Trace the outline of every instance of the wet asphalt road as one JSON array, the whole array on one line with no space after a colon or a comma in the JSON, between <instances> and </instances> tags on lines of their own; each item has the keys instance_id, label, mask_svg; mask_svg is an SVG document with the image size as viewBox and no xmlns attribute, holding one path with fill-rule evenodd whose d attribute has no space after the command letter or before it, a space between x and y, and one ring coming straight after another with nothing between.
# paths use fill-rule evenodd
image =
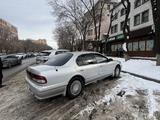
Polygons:
<instances>
[{"instance_id":1,"label":"wet asphalt road","mask_svg":"<svg viewBox=\"0 0 160 120\"><path fill-rule=\"evenodd\" d=\"M15 67L3 69L3 77L4 75L3 81L6 81L18 73L22 71L28 67L29 66L35 63L36 62L36 58L27 58L29 59L25 59L23 60L21 65L13 66Z\"/></svg>"}]
</instances>

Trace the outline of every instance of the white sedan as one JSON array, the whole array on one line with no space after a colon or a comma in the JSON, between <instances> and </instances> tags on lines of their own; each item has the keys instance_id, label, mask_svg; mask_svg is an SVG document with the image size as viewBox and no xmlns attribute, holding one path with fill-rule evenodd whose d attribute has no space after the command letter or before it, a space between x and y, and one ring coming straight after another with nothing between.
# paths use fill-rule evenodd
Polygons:
<instances>
[{"instance_id":1,"label":"white sedan","mask_svg":"<svg viewBox=\"0 0 160 120\"><path fill-rule=\"evenodd\" d=\"M44 99L59 95L61 94L69 97L70 98L74 98L81 94L82 91L85 85L96 81L101 80L109 76L119 77L120 75L121 69L121 65L119 61L114 61L98 53L94 52L70 52L61 54L55 56L44 64L36 66L32 66L27 69L27 75L26 80L30 90L34 95L37 99Z\"/></svg>"}]
</instances>

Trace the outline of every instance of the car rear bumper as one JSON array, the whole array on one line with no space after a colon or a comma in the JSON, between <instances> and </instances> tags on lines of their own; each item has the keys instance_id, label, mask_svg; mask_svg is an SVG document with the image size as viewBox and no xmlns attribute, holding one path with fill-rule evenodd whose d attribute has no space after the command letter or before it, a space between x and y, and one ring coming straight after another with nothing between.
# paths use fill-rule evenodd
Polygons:
<instances>
[{"instance_id":1,"label":"car rear bumper","mask_svg":"<svg viewBox=\"0 0 160 120\"><path fill-rule=\"evenodd\" d=\"M59 95L64 95L66 86L62 86L55 88L46 89L46 85L45 87L41 86L38 86L36 85L30 80L26 77L26 81L28 85L28 87L31 92L36 98L40 100L45 99Z\"/></svg>"}]
</instances>

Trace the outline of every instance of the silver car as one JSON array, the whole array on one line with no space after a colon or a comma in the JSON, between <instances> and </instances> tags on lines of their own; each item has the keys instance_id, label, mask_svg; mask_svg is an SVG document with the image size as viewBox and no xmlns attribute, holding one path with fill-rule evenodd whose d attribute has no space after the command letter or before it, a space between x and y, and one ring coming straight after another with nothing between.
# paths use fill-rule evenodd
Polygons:
<instances>
[{"instance_id":1,"label":"silver car","mask_svg":"<svg viewBox=\"0 0 160 120\"><path fill-rule=\"evenodd\" d=\"M67 52L69 53L65 53L54 56L52 59L48 60L45 64L36 66L32 66L27 69L27 75L26 80L30 90L34 95L36 98L40 99L44 99L62 94L71 98L74 98L81 94L82 90L83 90L84 86L90 83L95 82L98 80L101 80L109 76L119 77L121 70L121 65L119 61L114 61L98 53L94 52Z\"/></svg>"},{"instance_id":2,"label":"silver car","mask_svg":"<svg viewBox=\"0 0 160 120\"><path fill-rule=\"evenodd\" d=\"M17 59L19 58L14 55L6 55L8 56L4 56L6 57L2 59L3 68L11 68L13 66L17 65L21 65L22 64L22 60L21 59Z\"/></svg>"}]
</instances>

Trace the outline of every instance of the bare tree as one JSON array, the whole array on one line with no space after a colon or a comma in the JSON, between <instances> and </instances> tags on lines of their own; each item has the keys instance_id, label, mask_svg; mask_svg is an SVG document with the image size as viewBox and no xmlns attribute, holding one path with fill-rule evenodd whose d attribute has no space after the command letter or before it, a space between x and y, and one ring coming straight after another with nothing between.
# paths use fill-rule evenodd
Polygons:
<instances>
[{"instance_id":1,"label":"bare tree","mask_svg":"<svg viewBox=\"0 0 160 120\"><path fill-rule=\"evenodd\" d=\"M154 46L155 46L154 50L156 54L157 58L157 64L156 62L157 66L160 66L160 25L159 27L160 19L160 0L151 0L153 14L153 18L155 27L155 42Z\"/></svg>"},{"instance_id":2,"label":"bare tree","mask_svg":"<svg viewBox=\"0 0 160 120\"><path fill-rule=\"evenodd\" d=\"M30 39L26 39L28 40L21 40L20 43L21 41L21 46L23 47L20 47L24 49L21 49L21 52L26 52L24 53L31 52L40 52L44 50L48 50L53 49L49 46L47 45L32 43L34 42Z\"/></svg>"},{"instance_id":3,"label":"bare tree","mask_svg":"<svg viewBox=\"0 0 160 120\"><path fill-rule=\"evenodd\" d=\"M92 18L92 21L94 26L94 30L95 38L93 39L97 40L100 40L101 30L101 25L103 14L104 7L107 1L105 0L97 0L99 1L95 0L81 0L81 1L84 5L88 11L89 16L87 16Z\"/></svg>"},{"instance_id":4,"label":"bare tree","mask_svg":"<svg viewBox=\"0 0 160 120\"><path fill-rule=\"evenodd\" d=\"M73 51L74 47L73 49L75 41L75 39L76 35L75 37L75 29L73 29L73 25L72 25L68 23L68 24L63 25L59 25L56 29L55 35L56 33L56 38L58 41L59 48L69 49L69 50Z\"/></svg>"},{"instance_id":5,"label":"bare tree","mask_svg":"<svg viewBox=\"0 0 160 120\"><path fill-rule=\"evenodd\" d=\"M58 21L62 22L63 23L62 21L65 21L72 22L79 33L80 36L83 42L81 43L83 43L82 47L84 50L84 44L86 37L87 32L87 28L90 24L90 18L85 17L86 11L87 11L85 7L83 5L80 0L73 0L65 1L65 2L61 0L50 0L49 3L50 7L51 5L53 9L53 13L57 15L58 17Z\"/></svg>"}]
</instances>

